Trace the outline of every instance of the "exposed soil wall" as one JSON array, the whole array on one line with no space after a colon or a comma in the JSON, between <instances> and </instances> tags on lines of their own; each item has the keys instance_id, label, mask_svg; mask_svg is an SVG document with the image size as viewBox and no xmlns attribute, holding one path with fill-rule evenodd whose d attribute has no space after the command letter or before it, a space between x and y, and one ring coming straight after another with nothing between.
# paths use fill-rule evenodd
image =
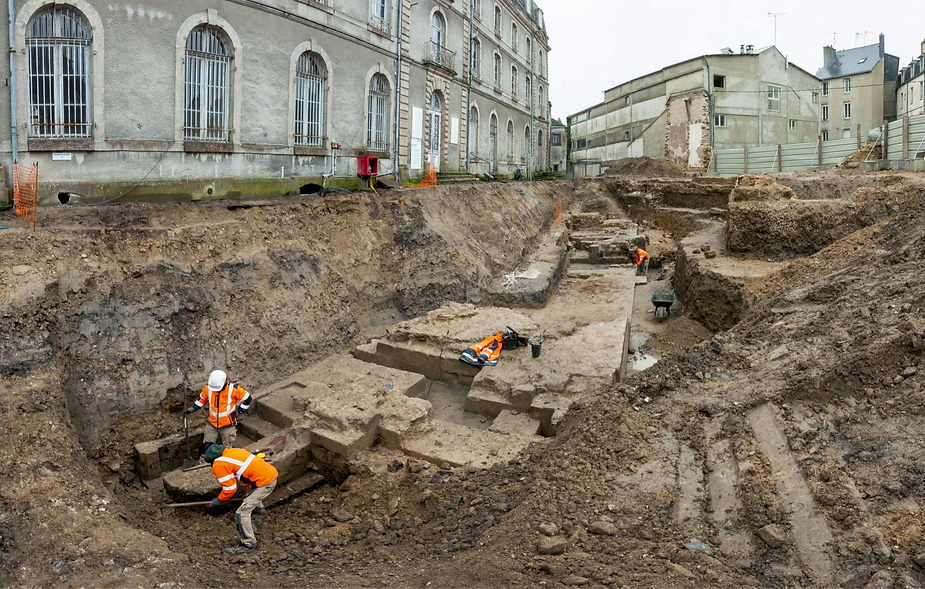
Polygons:
<instances>
[{"instance_id":1,"label":"exposed soil wall","mask_svg":"<svg viewBox=\"0 0 925 589\"><path fill-rule=\"evenodd\" d=\"M755 201L730 203L729 207L726 246L732 252L757 254L763 256L787 256L812 254L853 232L878 222L889 216L892 208L884 203L859 204L848 200L790 200L786 201Z\"/></svg>"},{"instance_id":2,"label":"exposed soil wall","mask_svg":"<svg viewBox=\"0 0 925 589\"><path fill-rule=\"evenodd\" d=\"M684 302L685 309L688 316L700 322L708 328L715 331L721 331L729 329L739 322L744 312L754 300L749 295L743 280L734 278L711 271L702 265L682 246L678 250L675 260L676 266L673 286L677 294Z\"/></svg>"},{"instance_id":3,"label":"exposed soil wall","mask_svg":"<svg viewBox=\"0 0 925 589\"><path fill-rule=\"evenodd\" d=\"M333 350L343 349L361 330L425 312L446 300L465 301L476 298L496 277L516 267L543 227L553 221L555 200L570 193L569 183L521 184L408 191L380 197L362 194L270 201L248 210L218 202L42 210L38 232L17 228L22 224L4 212L6 266L0 270L0 375L27 374L39 368L59 375L73 422L84 443L95 443L113 422L151 412L164 403L180 405L184 391L199 388L212 368L222 367L254 392Z\"/></svg>"},{"instance_id":4,"label":"exposed soil wall","mask_svg":"<svg viewBox=\"0 0 925 589\"><path fill-rule=\"evenodd\" d=\"M729 199L729 195L735 184L735 178L702 178L680 179L664 178L652 179L615 176L607 177L602 181L612 196L624 207L636 204L645 204L675 207L706 209L716 207L726 208Z\"/></svg>"}]
</instances>

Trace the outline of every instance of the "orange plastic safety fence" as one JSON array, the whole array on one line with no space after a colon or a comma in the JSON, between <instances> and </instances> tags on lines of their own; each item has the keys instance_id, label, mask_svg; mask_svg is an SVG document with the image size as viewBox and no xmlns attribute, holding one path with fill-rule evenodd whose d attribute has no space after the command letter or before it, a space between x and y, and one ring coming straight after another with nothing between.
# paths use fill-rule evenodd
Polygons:
<instances>
[{"instance_id":1,"label":"orange plastic safety fence","mask_svg":"<svg viewBox=\"0 0 925 589\"><path fill-rule=\"evenodd\" d=\"M24 166L18 163L14 163L14 171L13 175L14 185L14 203L17 216L21 216L27 223L32 224L34 231L36 226L37 212L37 199L38 165L37 163L29 167Z\"/></svg>"},{"instance_id":2,"label":"orange plastic safety fence","mask_svg":"<svg viewBox=\"0 0 925 589\"><path fill-rule=\"evenodd\" d=\"M563 203L562 199L558 199L555 204L555 226L560 226L564 219Z\"/></svg>"},{"instance_id":3,"label":"orange plastic safety fence","mask_svg":"<svg viewBox=\"0 0 925 589\"><path fill-rule=\"evenodd\" d=\"M427 168L425 177L421 181L420 183L415 186L415 188L421 188L436 187L438 184L436 172L435 168L432 166L428 166Z\"/></svg>"}]
</instances>

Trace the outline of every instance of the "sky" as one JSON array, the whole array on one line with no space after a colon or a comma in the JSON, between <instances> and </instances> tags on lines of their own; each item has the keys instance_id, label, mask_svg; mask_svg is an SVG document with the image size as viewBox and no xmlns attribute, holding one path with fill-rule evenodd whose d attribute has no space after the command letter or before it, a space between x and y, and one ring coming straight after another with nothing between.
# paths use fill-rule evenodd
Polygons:
<instances>
[{"instance_id":1,"label":"sky","mask_svg":"<svg viewBox=\"0 0 925 589\"><path fill-rule=\"evenodd\" d=\"M891 10L875 8L881 4L867 0L841 0L837 2L812 0L535 0L544 13L552 50L549 58L552 114L564 122L567 116L602 102L605 90L670 65L729 47L737 51L744 44L761 48L775 44L775 19L768 13L784 13L777 17L777 47L796 65L814 74L823 64L823 46L834 45L839 50L878 43L879 33L885 34L886 52L899 57L901 68L920 55L925 32L925 19L920 18L921 11L911 9L919 0L908 3L906 16Z\"/></svg>"}]
</instances>

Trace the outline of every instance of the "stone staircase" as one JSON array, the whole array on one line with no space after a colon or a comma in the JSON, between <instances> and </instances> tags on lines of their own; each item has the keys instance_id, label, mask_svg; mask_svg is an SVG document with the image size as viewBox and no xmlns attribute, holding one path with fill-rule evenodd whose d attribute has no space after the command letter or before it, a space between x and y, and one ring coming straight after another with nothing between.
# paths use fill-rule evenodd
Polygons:
<instances>
[{"instance_id":1,"label":"stone staircase","mask_svg":"<svg viewBox=\"0 0 925 589\"><path fill-rule=\"evenodd\" d=\"M437 176L438 185L452 185L468 183L479 182L480 178L476 175L463 172L439 172Z\"/></svg>"}]
</instances>

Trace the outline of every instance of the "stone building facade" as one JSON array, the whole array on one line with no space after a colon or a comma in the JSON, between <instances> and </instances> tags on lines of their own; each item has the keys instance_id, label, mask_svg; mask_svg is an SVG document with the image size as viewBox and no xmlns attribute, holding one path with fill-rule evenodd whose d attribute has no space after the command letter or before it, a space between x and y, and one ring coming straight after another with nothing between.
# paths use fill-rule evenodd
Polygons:
<instances>
[{"instance_id":1,"label":"stone building facade","mask_svg":"<svg viewBox=\"0 0 925 589\"><path fill-rule=\"evenodd\" d=\"M670 66L606 91L604 102L569 117L571 140L570 173L576 176L596 175L620 159L645 156L657 159L666 159L696 170L704 170L710 166L713 149L816 141L819 129L819 79L793 64L773 46L759 51L744 45L738 53L725 49L719 54L702 56Z\"/></svg>"},{"instance_id":2,"label":"stone building facade","mask_svg":"<svg viewBox=\"0 0 925 589\"><path fill-rule=\"evenodd\" d=\"M441 170L510 173L515 165L544 167L542 143L548 138L548 44L542 11L528 0L390 0L14 0L12 40L3 26L0 41L12 48L14 67L2 66L13 92L0 93L0 154L8 179L14 152L22 163L39 162L41 202L52 202L62 192L98 201L130 193L132 197L203 198L238 194L280 193L326 182L335 184L357 179L357 156L379 156L381 175L421 176L429 163ZM483 72L492 71L494 54L499 54L507 72L499 89ZM517 129L513 155L501 149L507 122ZM496 154L491 160L492 129Z\"/></svg>"},{"instance_id":3,"label":"stone building facade","mask_svg":"<svg viewBox=\"0 0 925 589\"><path fill-rule=\"evenodd\" d=\"M830 140L861 137L865 142L869 131L880 127L884 121L895 120L897 112L897 78L899 70L899 58L885 52L885 38L881 33L878 44L837 51L831 46L823 47L823 67L815 74L821 81L821 133L823 141Z\"/></svg>"}]
</instances>

